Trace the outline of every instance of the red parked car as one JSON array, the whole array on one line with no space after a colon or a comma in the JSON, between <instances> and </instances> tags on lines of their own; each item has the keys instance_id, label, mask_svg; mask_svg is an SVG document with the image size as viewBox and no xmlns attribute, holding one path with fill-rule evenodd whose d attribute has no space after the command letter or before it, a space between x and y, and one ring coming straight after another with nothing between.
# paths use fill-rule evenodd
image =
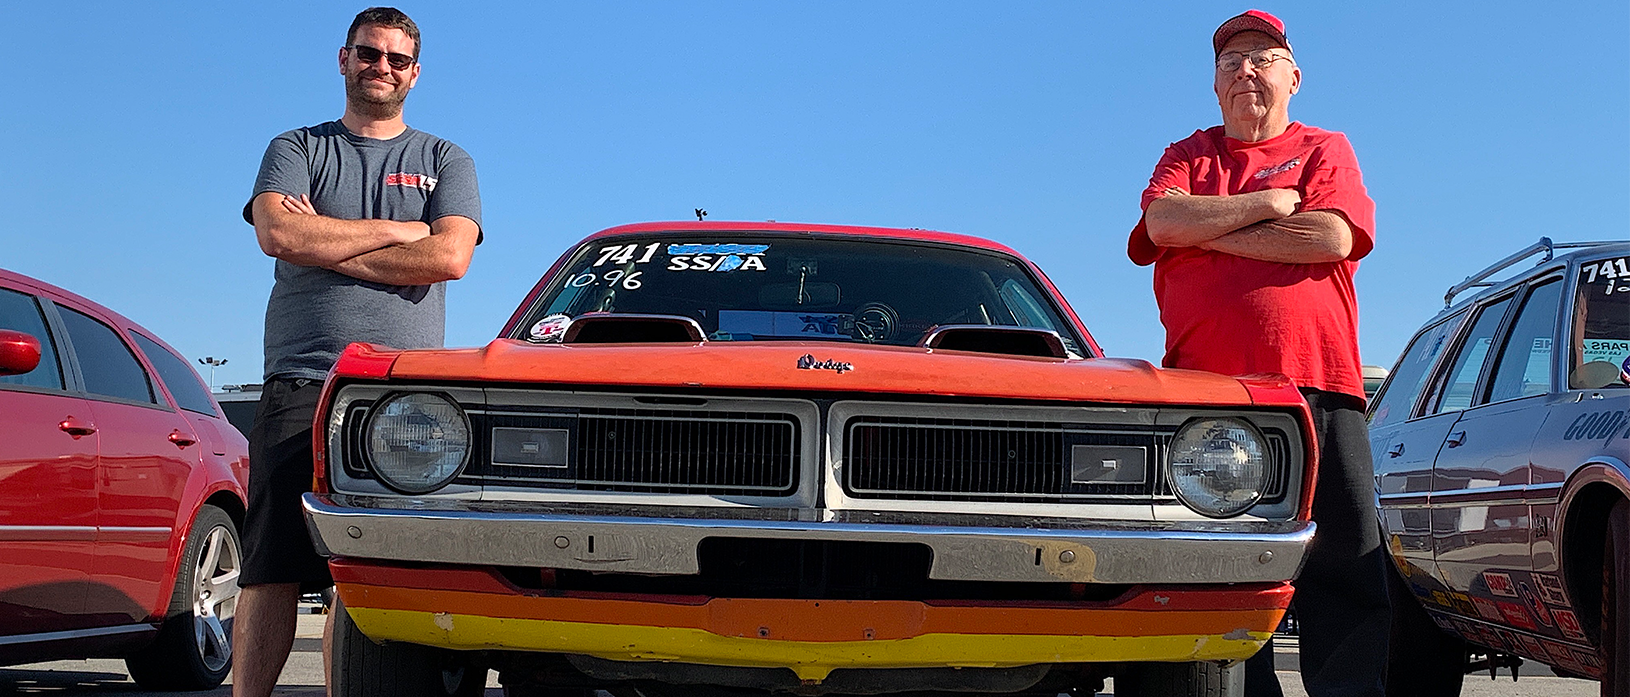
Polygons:
<instances>
[{"instance_id":1,"label":"red parked car","mask_svg":"<svg viewBox=\"0 0 1630 697\"><path fill-rule=\"evenodd\" d=\"M243 516L248 464L246 439L225 420L207 388L185 359L141 326L82 297L17 274L0 270L0 477L0 665L82 657L125 657L133 679L148 689L205 689L220 685L231 666L230 627L235 606L240 552L237 532Z\"/></svg>"}]
</instances>

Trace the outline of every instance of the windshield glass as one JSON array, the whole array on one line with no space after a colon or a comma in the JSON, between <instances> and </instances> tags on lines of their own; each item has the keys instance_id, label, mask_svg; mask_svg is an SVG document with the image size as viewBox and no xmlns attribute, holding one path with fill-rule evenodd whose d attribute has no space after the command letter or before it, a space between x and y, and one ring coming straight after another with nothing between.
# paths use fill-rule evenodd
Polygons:
<instances>
[{"instance_id":1,"label":"windshield glass","mask_svg":"<svg viewBox=\"0 0 1630 697\"><path fill-rule=\"evenodd\" d=\"M1071 354L1085 355L1079 340L1046 293L1018 261L993 253L906 242L813 236L663 235L599 239L580 248L519 326L516 337L540 342L558 340L567 319L591 312L678 315L697 321L710 341L824 340L915 346L934 326L964 324L1041 328L1059 332Z\"/></svg>"}]
</instances>

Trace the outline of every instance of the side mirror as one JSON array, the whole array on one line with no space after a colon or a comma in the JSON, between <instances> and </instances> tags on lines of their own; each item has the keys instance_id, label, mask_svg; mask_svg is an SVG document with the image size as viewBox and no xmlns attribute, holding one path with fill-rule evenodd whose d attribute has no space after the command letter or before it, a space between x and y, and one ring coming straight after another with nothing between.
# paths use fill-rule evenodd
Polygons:
<instances>
[{"instance_id":1,"label":"side mirror","mask_svg":"<svg viewBox=\"0 0 1630 697\"><path fill-rule=\"evenodd\" d=\"M41 359L41 345L38 339L29 334L11 330L0 330L0 376L25 374L33 371L38 365Z\"/></svg>"}]
</instances>

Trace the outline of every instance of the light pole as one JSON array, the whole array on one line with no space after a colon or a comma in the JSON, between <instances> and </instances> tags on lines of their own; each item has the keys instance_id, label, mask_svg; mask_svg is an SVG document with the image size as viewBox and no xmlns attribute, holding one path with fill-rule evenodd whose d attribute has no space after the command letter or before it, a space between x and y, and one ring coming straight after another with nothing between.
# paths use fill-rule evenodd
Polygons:
<instances>
[{"instance_id":1,"label":"light pole","mask_svg":"<svg viewBox=\"0 0 1630 697\"><path fill-rule=\"evenodd\" d=\"M215 368L226 364L229 360L224 358L218 359L211 356L198 359L199 363L210 366L209 388L212 393L214 389L213 379L213 375Z\"/></svg>"}]
</instances>

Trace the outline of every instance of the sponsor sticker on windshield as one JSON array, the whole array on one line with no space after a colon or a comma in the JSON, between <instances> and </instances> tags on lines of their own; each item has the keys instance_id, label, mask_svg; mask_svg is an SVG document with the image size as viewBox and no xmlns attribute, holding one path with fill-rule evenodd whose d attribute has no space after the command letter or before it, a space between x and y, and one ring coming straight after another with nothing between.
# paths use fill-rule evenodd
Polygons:
<instances>
[{"instance_id":1,"label":"sponsor sticker on windshield","mask_svg":"<svg viewBox=\"0 0 1630 697\"><path fill-rule=\"evenodd\" d=\"M697 243L693 244L668 244L667 249L669 257L666 269L671 272L702 271L706 272L727 273L738 271L767 271L763 256L771 246L766 244L714 243Z\"/></svg>"},{"instance_id":2,"label":"sponsor sticker on windshield","mask_svg":"<svg viewBox=\"0 0 1630 697\"><path fill-rule=\"evenodd\" d=\"M733 335L749 335L753 337L804 338L847 341L853 339L854 323L853 316L845 313L756 311L746 310L719 310L719 331Z\"/></svg>"},{"instance_id":3,"label":"sponsor sticker on windshield","mask_svg":"<svg viewBox=\"0 0 1630 697\"><path fill-rule=\"evenodd\" d=\"M528 332L528 339L537 343L555 343L561 341L567 327L571 321L571 316L563 314L552 314L542 318L532 325Z\"/></svg>"}]
</instances>

